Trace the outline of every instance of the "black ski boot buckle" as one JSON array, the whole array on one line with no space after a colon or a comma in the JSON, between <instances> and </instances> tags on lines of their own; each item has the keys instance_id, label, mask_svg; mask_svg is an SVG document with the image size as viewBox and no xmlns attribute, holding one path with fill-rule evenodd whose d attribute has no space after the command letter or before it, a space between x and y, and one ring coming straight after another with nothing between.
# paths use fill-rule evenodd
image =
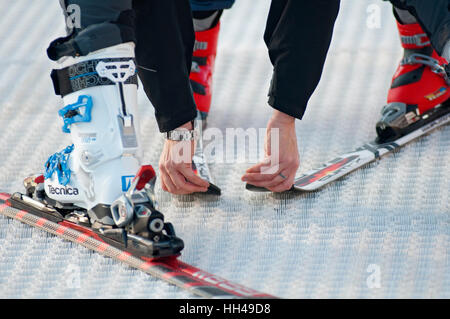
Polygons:
<instances>
[{"instance_id":1,"label":"black ski boot buckle","mask_svg":"<svg viewBox=\"0 0 450 319\"><path fill-rule=\"evenodd\" d=\"M119 227L126 230L127 236L123 237L123 233L116 232L115 237L122 237L127 241L126 246L130 244L147 256L150 255L154 257L164 257L178 254L184 247L183 241L176 236L172 224L164 222L164 215L157 210L157 205L154 194L154 189L156 178L156 174L151 165L145 165L141 167L132 181L128 190L121 196L111 204L111 213L115 223Z\"/></svg>"}]
</instances>

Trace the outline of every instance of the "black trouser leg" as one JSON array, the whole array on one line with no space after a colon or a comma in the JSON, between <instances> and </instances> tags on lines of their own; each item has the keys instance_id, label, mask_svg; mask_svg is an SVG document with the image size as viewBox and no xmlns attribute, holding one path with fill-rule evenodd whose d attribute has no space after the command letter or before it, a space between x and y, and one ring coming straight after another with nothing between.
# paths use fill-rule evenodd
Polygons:
<instances>
[{"instance_id":1,"label":"black trouser leg","mask_svg":"<svg viewBox=\"0 0 450 319\"><path fill-rule=\"evenodd\" d=\"M185 0L168 1L164 0L134 0L133 4L136 14L136 35L137 39L136 54L139 76L144 86L144 90L154 106L156 118L161 132L172 130L194 119L197 113L189 78L193 48L195 39L189 1Z\"/></svg>"},{"instance_id":2,"label":"black trouser leg","mask_svg":"<svg viewBox=\"0 0 450 319\"><path fill-rule=\"evenodd\" d=\"M272 0L264 37L274 69L271 86L269 92L269 104L274 108L291 116L301 119L305 111L309 99L319 82L325 60L331 40L335 21L339 10L340 0L318 0L310 1L288 0Z\"/></svg>"}]
</instances>

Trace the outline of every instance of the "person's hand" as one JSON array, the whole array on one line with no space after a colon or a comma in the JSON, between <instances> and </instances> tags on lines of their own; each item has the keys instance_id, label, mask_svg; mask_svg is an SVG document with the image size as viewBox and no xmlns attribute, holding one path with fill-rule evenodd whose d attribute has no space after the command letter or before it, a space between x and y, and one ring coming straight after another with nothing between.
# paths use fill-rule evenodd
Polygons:
<instances>
[{"instance_id":1,"label":"person's hand","mask_svg":"<svg viewBox=\"0 0 450 319\"><path fill-rule=\"evenodd\" d=\"M192 159L195 149L195 141L176 141L166 140L160 157L159 166L162 189L173 194L188 194L196 192L206 192L210 184L195 174L192 167ZM177 129L192 129L192 124L189 122Z\"/></svg>"},{"instance_id":2,"label":"person's hand","mask_svg":"<svg viewBox=\"0 0 450 319\"><path fill-rule=\"evenodd\" d=\"M246 182L253 185L266 188L271 191L276 192L281 192L291 189L297 171L300 163L295 128L295 118L275 110L271 118L268 123L265 140L265 156L264 160L248 169L241 179ZM272 136L271 132L275 133L278 128L278 140L271 140L276 137L276 133Z\"/></svg>"}]
</instances>

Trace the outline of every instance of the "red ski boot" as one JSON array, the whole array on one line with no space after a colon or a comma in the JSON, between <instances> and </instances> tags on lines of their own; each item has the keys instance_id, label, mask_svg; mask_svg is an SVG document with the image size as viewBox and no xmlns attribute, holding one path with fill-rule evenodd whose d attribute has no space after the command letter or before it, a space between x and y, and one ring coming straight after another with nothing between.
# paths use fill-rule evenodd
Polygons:
<instances>
[{"instance_id":1,"label":"red ski boot","mask_svg":"<svg viewBox=\"0 0 450 319\"><path fill-rule=\"evenodd\" d=\"M448 112L450 108L446 102L450 97L450 90L448 78L444 67L448 62L437 54L432 47L429 39L419 24L401 24L397 22L401 42L404 49L404 56L393 77L387 100L387 105L381 110L382 116L376 127L379 143L391 141L405 135L423 125Z\"/></svg>"},{"instance_id":2,"label":"red ski boot","mask_svg":"<svg viewBox=\"0 0 450 319\"><path fill-rule=\"evenodd\" d=\"M220 27L220 21L213 28L203 31L195 32L195 42L192 66L190 76L191 84L193 89L195 102L203 120L205 121L210 109L212 96L212 83L217 47L218 38Z\"/></svg>"}]
</instances>

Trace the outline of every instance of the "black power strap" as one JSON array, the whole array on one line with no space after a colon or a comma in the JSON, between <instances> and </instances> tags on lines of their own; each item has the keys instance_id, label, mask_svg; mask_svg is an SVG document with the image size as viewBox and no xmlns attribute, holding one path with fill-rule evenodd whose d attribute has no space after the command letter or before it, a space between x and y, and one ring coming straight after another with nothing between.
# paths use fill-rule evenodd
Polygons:
<instances>
[{"instance_id":1,"label":"black power strap","mask_svg":"<svg viewBox=\"0 0 450 319\"><path fill-rule=\"evenodd\" d=\"M86 88L103 85L115 85L115 83L107 78L100 77L96 70L97 64L102 61L105 62L116 62L129 61L130 57L126 58L96 59L77 63L63 69L54 69L51 73L51 78L54 86L55 94L63 97L69 94ZM123 84L138 84L137 75L136 73L127 79Z\"/></svg>"}]
</instances>

